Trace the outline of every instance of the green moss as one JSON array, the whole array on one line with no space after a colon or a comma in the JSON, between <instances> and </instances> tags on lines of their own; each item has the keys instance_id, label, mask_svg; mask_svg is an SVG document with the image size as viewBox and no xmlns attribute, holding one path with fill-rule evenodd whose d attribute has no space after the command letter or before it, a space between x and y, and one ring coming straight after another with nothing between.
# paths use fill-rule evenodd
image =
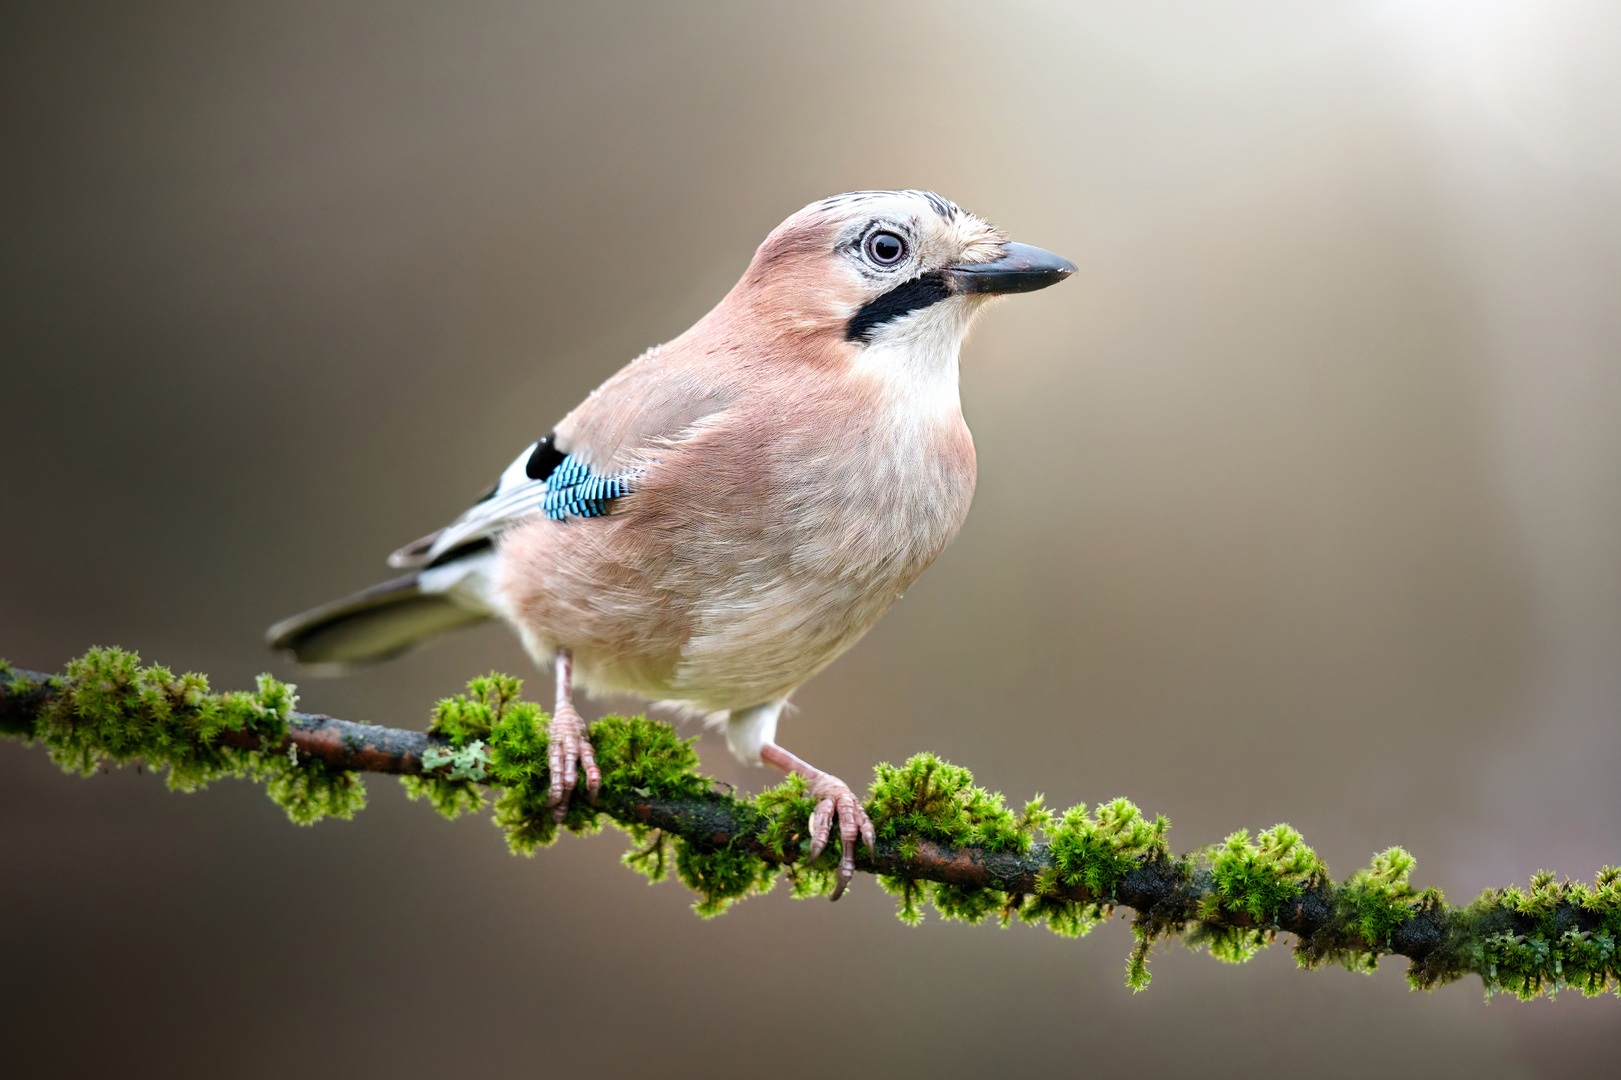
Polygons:
<instances>
[{"instance_id":1,"label":"green moss","mask_svg":"<svg viewBox=\"0 0 1621 1080\"><path fill-rule=\"evenodd\" d=\"M1123 797L1101 805L1091 814L1083 803L1064 812L1055 825L1048 825L1055 884L1082 888L1095 899L1091 905L1078 905L1064 918L1045 917L1049 927L1060 933L1087 932L1108 915L1116 890L1127 875L1148 862L1170 859L1166 836L1170 823L1161 815L1150 823L1135 805ZM1143 913L1133 923L1134 946L1127 963L1127 984L1135 993L1146 988L1151 978L1146 965L1154 940L1172 931L1166 919Z\"/></svg>"},{"instance_id":2,"label":"green moss","mask_svg":"<svg viewBox=\"0 0 1621 1080\"><path fill-rule=\"evenodd\" d=\"M493 672L470 680L467 693L437 702L428 729L430 734L445 738L450 748L432 746L423 753L424 776L401 776L401 784L410 800L426 800L437 812L450 819L481 809L485 801L480 782L488 780L495 756L486 741L515 705L521 720L538 718L538 708L517 701L523 684L519 679Z\"/></svg>"},{"instance_id":3,"label":"green moss","mask_svg":"<svg viewBox=\"0 0 1621 1080\"><path fill-rule=\"evenodd\" d=\"M1152 977L1146 966L1156 936L1151 930L1133 923L1134 946L1128 958L1126 982L1134 994L1146 990Z\"/></svg>"},{"instance_id":4,"label":"green moss","mask_svg":"<svg viewBox=\"0 0 1621 1080\"><path fill-rule=\"evenodd\" d=\"M259 782L296 824L312 824L327 816L349 818L365 805L365 789L359 777L280 749L296 704L295 687L261 674L254 692L213 693L205 676L193 673L176 676L165 666L142 667L138 655L113 648L94 648L68 664L65 679L55 681L59 689L22 737L45 746L51 757L63 770L89 776L105 765L122 766L138 762L164 773L171 790L196 791L223 777L244 778ZM219 744L225 732L249 732L257 739L257 748L245 749ZM5 676L9 688L16 678L8 667Z\"/></svg>"},{"instance_id":5,"label":"green moss","mask_svg":"<svg viewBox=\"0 0 1621 1080\"><path fill-rule=\"evenodd\" d=\"M1326 878L1326 867L1297 831L1283 823L1259 834L1255 842L1251 842L1247 829L1230 834L1211 859L1211 869L1222 907L1229 911L1243 911L1259 923L1271 924L1284 905L1298 897L1306 886Z\"/></svg>"},{"instance_id":6,"label":"green moss","mask_svg":"<svg viewBox=\"0 0 1621 1080\"><path fill-rule=\"evenodd\" d=\"M1084 903L1043 894L1039 894L1026 899L1017 912L1019 920L1033 924L1043 924L1051 931L1059 936L1072 938L1085 936L1108 917L1109 906L1098 903Z\"/></svg>"},{"instance_id":7,"label":"green moss","mask_svg":"<svg viewBox=\"0 0 1621 1080\"><path fill-rule=\"evenodd\" d=\"M758 834L767 848L781 858L792 858L804 854L810 847L809 820L816 803L808 794L808 782L799 774L789 774L781 783L762 792L753 801L759 816Z\"/></svg>"},{"instance_id":8,"label":"green moss","mask_svg":"<svg viewBox=\"0 0 1621 1080\"><path fill-rule=\"evenodd\" d=\"M707 848L683 839L676 842L676 868L679 879L700 896L693 909L701 916L707 918L720 914L737 901L747 896L768 892L775 883L776 869L757 856L728 846Z\"/></svg>"},{"instance_id":9,"label":"green moss","mask_svg":"<svg viewBox=\"0 0 1621 1080\"><path fill-rule=\"evenodd\" d=\"M640 846L634 846L621 857L622 863L649 879L649 883L657 883L666 879L673 856L673 839L662 830L649 830L643 838Z\"/></svg>"},{"instance_id":10,"label":"green moss","mask_svg":"<svg viewBox=\"0 0 1621 1080\"><path fill-rule=\"evenodd\" d=\"M554 842L558 828L545 801L548 780L546 716L535 704L514 701L503 710L489 731L487 741L493 759L489 769L491 782L502 790L494 805L493 822L505 832L509 847L514 853L529 856L538 848ZM574 800L576 813L582 800Z\"/></svg>"},{"instance_id":11,"label":"green moss","mask_svg":"<svg viewBox=\"0 0 1621 1080\"><path fill-rule=\"evenodd\" d=\"M1002 796L977 786L970 771L929 754L918 754L898 768L887 763L878 765L867 805L880 843L896 844L907 859L915 857L920 842L1022 854L1030 851L1038 831L1052 820L1040 796L1027 803L1020 815L1008 808ZM978 923L997 914L1005 925L1019 909L1017 899L997 890L927 882L904 876L880 877L880 885L898 898L897 917L911 926L921 920L923 905L930 902L944 919Z\"/></svg>"},{"instance_id":12,"label":"green moss","mask_svg":"<svg viewBox=\"0 0 1621 1080\"><path fill-rule=\"evenodd\" d=\"M1006 893L990 888L975 888L943 883L932 883L930 900L941 917L949 921L961 921L976 925L993 916L1000 916L1007 908L1011 898Z\"/></svg>"},{"instance_id":13,"label":"green moss","mask_svg":"<svg viewBox=\"0 0 1621 1080\"><path fill-rule=\"evenodd\" d=\"M897 897L901 921L916 923L929 903L948 921L1040 924L1063 936L1082 936L1110 915L1129 876L1141 873L1124 895L1156 897L1135 919L1126 982L1135 992L1148 986L1152 945L1173 933L1225 962L1243 962L1272 941L1285 912L1315 910L1313 933L1295 947L1303 967L1333 962L1364 972L1395 947L1420 954L1407 975L1415 988L1429 989L1477 973L1488 991L1528 998L1572 988L1589 995L1621 989L1621 870L1606 866L1588 886L1539 872L1525 888L1490 889L1465 909L1449 909L1438 890L1419 891L1409 882L1415 860L1401 848L1389 848L1342 885L1332 885L1321 861L1294 829L1282 824L1251 837L1243 830L1188 858L1170 856L1165 818L1148 819L1126 799L1052 814L1038 795L1016 813L964 769L924 753L899 766L879 765L867 802L885 859L915 860L929 844L1025 862L1035 881L1031 896L887 875L879 883ZM836 843L807 864L812 803L805 780L793 775L749 801L713 792L690 740L646 717L605 717L589 732L603 776L603 807L592 807L578 788L560 826L544 804L548 783L546 713L521 699L521 681L491 672L435 706L429 729L438 739L423 755L424 775L402 779L406 792L451 818L482 808L484 784L498 789L493 815L513 851L528 855L566 830L587 834L613 823L633 838L624 862L656 882L674 874L697 894L696 911L707 918L787 877L795 897L825 896L835 888ZM0 733L44 745L62 768L88 776L106 766L140 762L164 772L171 788L192 792L224 776L256 781L299 824L352 815L366 804L360 778L302 754L286 736L296 702L294 687L262 675L253 692L215 693L201 674L178 675L117 649L93 649L52 680L44 707L0 699ZM680 834L652 829L626 807L653 799L692 815ZM25 678L0 660L0 691L28 694Z\"/></svg>"},{"instance_id":14,"label":"green moss","mask_svg":"<svg viewBox=\"0 0 1621 1080\"><path fill-rule=\"evenodd\" d=\"M461 745L454 744L449 748L430 746L422 754L422 765L427 772L419 776L401 776L401 784L411 801L426 800L442 815L453 820L464 813L475 812L485 805L480 783L489 777L488 767L494 760L482 739L475 738Z\"/></svg>"},{"instance_id":15,"label":"green moss","mask_svg":"<svg viewBox=\"0 0 1621 1080\"><path fill-rule=\"evenodd\" d=\"M1031 833L1006 806L1002 796L977 786L969 770L951 764L929 753L915 755L899 768L884 762L877 766L867 805L881 842L915 838L956 846L978 846L994 851L1027 851L1032 841Z\"/></svg>"},{"instance_id":16,"label":"green moss","mask_svg":"<svg viewBox=\"0 0 1621 1080\"><path fill-rule=\"evenodd\" d=\"M1189 924L1183 933L1183 941L1191 949L1204 949L1215 959L1227 963L1245 963L1273 940L1273 933L1259 928L1224 925L1205 921L1196 921Z\"/></svg>"},{"instance_id":17,"label":"green moss","mask_svg":"<svg viewBox=\"0 0 1621 1080\"><path fill-rule=\"evenodd\" d=\"M1480 971L1487 995L1505 991L1525 1000L1570 987L1589 997L1614 989L1621 996L1621 958L1617 955L1621 936L1621 870L1605 866L1590 885L1556 880L1553 874L1539 871L1525 891L1512 887L1487 891L1464 911L1459 921L1466 931L1462 967Z\"/></svg>"},{"instance_id":18,"label":"green moss","mask_svg":"<svg viewBox=\"0 0 1621 1080\"><path fill-rule=\"evenodd\" d=\"M1402 848L1392 847L1375 855L1371 866L1356 873L1340 893L1340 902L1353 910L1352 923L1366 943L1380 947L1388 947L1390 934L1412 915L1420 893L1409 882L1409 875L1417 860Z\"/></svg>"},{"instance_id":19,"label":"green moss","mask_svg":"<svg viewBox=\"0 0 1621 1080\"><path fill-rule=\"evenodd\" d=\"M285 810L289 818L296 824L311 825L328 816L348 820L367 805L366 790L360 778L353 772L334 769L319 761L310 760L294 767L269 770L253 777L264 783L267 795Z\"/></svg>"},{"instance_id":20,"label":"green moss","mask_svg":"<svg viewBox=\"0 0 1621 1080\"><path fill-rule=\"evenodd\" d=\"M1127 874L1147 860L1169 857L1165 836L1170 824L1162 815L1150 824L1133 803L1121 797L1099 807L1094 816L1083 803L1066 811L1051 832L1051 850L1061 883L1070 886L1081 886L1096 897L1109 897Z\"/></svg>"},{"instance_id":21,"label":"green moss","mask_svg":"<svg viewBox=\"0 0 1621 1080\"><path fill-rule=\"evenodd\" d=\"M698 799L709 794L713 781L698 773L699 760L694 747L697 738L681 739L671 726L642 716L631 717L609 716L590 726L590 737L602 775L603 788L662 799Z\"/></svg>"},{"instance_id":22,"label":"green moss","mask_svg":"<svg viewBox=\"0 0 1621 1080\"><path fill-rule=\"evenodd\" d=\"M546 802L549 783L547 717L537 706L520 700L520 681L494 673L471 681L467 692L437 704L429 731L447 738L452 748L424 757L424 766L446 770L442 777L405 778L408 793L428 799L448 817L478 807L472 781L483 778L500 789L492 817L515 853L527 855L555 841L560 828L584 835L598 830L606 820L631 833L635 845L624 857L625 863L655 881L664 880L673 861L679 878L700 895L696 908L704 916L717 914L741 897L770 888L776 870L754 854L728 847L714 849L635 824L615 822L585 800L583 770L563 821L556 823ZM701 799L710 794L711 781L700 774L693 739L681 739L670 726L642 717L608 716L591 725L590 738L602 776L602 791L662 800Z\"/></svg>"},{"instance_id":23,"label":"green moss","mask_svg":"<svg viewBox=\"0 0 1621 1080\"><path fill-rule=\"evenodd\" d=\"M431 734L442 736L456 746L464 746L476 740L487 740L497 725L513 705L518 704L523 680L494 672L469 680L467 693L444 699L436 704L428 729Z\"/></svg>"},{"instance_id":24,"label":"green moss","mask_svg":"<svg viewBox=\"0 0 1621 1080\"><path fill-rule=\"evenodd\" d=\"M476 781L468 780L455 781L421 776L401 776L400 782L408 798L412 801L424 800L445 818L453 820L466 813L476 812L484 806L485 799Z\"/></svg>"},{"instance_id":25,"label":"green moss","mask_svg":"<svg viewBox=\"0 0 1621 1080\"><path fill-rule=\"evenodd\" d=\"M762 792L751 800L757 815L755 833L765 848L787 863L782 868L794 899L807 899L831 895L836 886L837 845L830 843L814 863L804 861L810 846L809 820L816 803L809 795L807 781L797 774L790 774L781 783Z\"/></svg>"},{"instance_id":26,"label":"green moss","mask_svg":"<svg viewBox=\"0 0 1621 1080\"><path fill-rule=\"evenodd\" d=\"M1402 848L1391 848L1375 855L1371 865L1329 892L1335 915L1328 926L1310 939L1298 942L1295 949L1297 964L1308 969L1334 962L1352 971L1368 973L1376 970L1379 957L1390 952L1394 933L1412 919L1419 918L1444 929L1445 942L1427 958L1409 968L1409 982L1417 989L1428 989L1449 982L1476 968L1459 968L1460 949L1479 937L1479 926L1467 912L1448 911L1439 889L1417 890L1408 880L1416 860Z\"/></svg>"},{"instance_id":27,"label":"green moss","mask_svg":"<svg viewBox=\"0 0 1621 1080\"><path fill-rule=\"evenodd\" d=\"M662 800L698 800L710 795L713 781L697 772L699 761L691 739L681 739L669 725L642 717L609 716L592 725L590 735L606 791ZM779 868L735 844L717 846L609 820L630 832L638 845L623 860L654 881L665 878L672 851L677 878L699 895L694 909L705 918L719 914L741 898L770 891ZM733 799L732 812L747 819L750 809L747 803ZM577 810L595 820L597 813L582 805ZM575 803L584 804L578 792Z\"/></svg>"}]
</instances>

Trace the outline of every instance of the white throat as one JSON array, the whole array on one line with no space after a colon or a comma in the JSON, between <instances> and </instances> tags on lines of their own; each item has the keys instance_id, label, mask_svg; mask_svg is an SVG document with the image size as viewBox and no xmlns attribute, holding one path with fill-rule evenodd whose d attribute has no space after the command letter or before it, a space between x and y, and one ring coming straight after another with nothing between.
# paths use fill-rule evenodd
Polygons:
<instances>
[{"instance_id":1,"label":"white throat","mask_svg":"<svg viewBox=\"0 0 1621 1080\"><path fill-rule=\"evenodd\" d=\"M921 419L936 419L960 414L959 357L961 345L984 300L978 297L954 297L902 317L880 328L853 364L854 371L881 384L897 411Z\"/></svg>"}]
</instances>

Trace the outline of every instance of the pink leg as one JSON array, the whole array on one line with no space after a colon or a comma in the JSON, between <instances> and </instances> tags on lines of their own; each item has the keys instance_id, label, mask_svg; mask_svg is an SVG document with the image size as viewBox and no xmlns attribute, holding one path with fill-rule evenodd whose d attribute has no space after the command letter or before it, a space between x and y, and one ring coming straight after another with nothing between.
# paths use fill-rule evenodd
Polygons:
<instances>
[{"instance_id":1,"label":"pink leg","mask_svg":"<svg viewBox=\"0 0 1621 1080\"><path fill-rule=\"evenodd\" d=\"M578 765L585 773L588 800L594 805L601 785L601 773L596 763L593 749L588 740L586 725L572 704L572 654L568 648L559 648L556 658L556 704L548 729L548 760L550 782L546 800L555 821L561 822L567 814L569 798L576 785Z\"/></svg>"},{"instance_id":2,"label":"pink leg","mask_svg":"<svg viewBox=\"0 0 1621 1080\"><path fill-rule=\"evenodd\" d=\"M807 859L816 860L828 841L835 816L838 822L842 850L832 900L838 900L853 877L856 842L858 835L870 852L875 852L875 831L871 821L849 786L833 775L820 771L774 743L768 742L760 750L761 760L784 773L796 773L809 780L809 793L818 801L810 821L812 846Z\"/></svg>"}]
</instances>

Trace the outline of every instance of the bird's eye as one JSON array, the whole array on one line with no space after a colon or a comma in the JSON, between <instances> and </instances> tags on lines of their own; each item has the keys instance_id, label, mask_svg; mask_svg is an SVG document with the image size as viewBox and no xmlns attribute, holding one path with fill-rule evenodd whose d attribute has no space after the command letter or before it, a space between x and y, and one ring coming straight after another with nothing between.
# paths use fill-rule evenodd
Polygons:
<instances>
[{"instance_id":1,"label":"bird's eye","mask_svg":"<svg viewBox=\"0 0 1621 1080\"><path fill-rule=\"evenodd\" d=\"M900 261L906 253L906 244L902 238L891 232L875 232L865 242L866 255L875 263L882 266L891 266Z\"/></svg>"}]
</instances>

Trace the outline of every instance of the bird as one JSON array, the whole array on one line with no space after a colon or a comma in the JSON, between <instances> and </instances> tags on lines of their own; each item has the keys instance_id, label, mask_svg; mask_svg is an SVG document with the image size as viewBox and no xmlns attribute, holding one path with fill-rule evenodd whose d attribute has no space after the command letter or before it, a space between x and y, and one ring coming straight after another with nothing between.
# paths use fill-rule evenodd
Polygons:
<instances>
[{"instance_id":1,"label":"bird","mask_svg":"<svg viewBox=\"0 0 1621 1080\"><path fill-rule=\"evenodd\" d=\"M777 724L793 692L855 644L944 550L966 518L976 481L976 457L959 396L959 350L978 313L995 297L1047 288L1074 273L1075 264L1047 250L1011 241L1002 230L931 191L853 191L812 202L768 233L734 287L687 331L628 363L514 459L484 497L445 527L395 551L388 563L406 574L280 622L267 631L269 645L318 670L339 671L391 657L445 631L494 618L508 623L539 667L553 670L556 703L549 721L549 809L561 821L583 773L587 799L596 801L602 779L574 693L630 693L710 720L739 760L802 776L814 801L807 858L817 859L837 826L840 849L833 900L853 878L857 840L874 851L874 825L849 785L778 744Z\"/></svg>"}]
</instances>

